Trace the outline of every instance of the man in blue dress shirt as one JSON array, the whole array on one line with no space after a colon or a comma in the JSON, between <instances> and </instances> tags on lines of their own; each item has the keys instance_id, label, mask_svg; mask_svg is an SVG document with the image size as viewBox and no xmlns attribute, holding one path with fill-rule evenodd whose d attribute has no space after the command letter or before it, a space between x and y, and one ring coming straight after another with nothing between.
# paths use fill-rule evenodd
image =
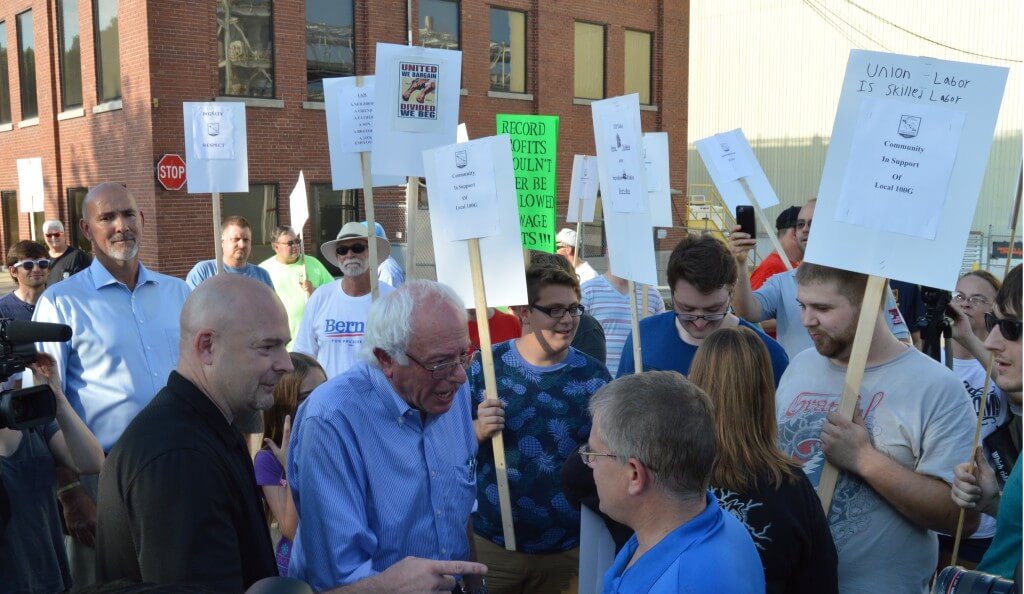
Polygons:
<instances>
[{"instance_id":1,"label":"man in blue dress shirt","mask_svg":"<svg viewBox=\"0 0 1024 594\"><path fill-rule=\"evenodd\" d=\"M70 341L37 343L37 349L55 357L67 399L97 438L105 451L109 451L130 421L143 409L164 385L178 361L179 315L190 290L182 280L148 270L139 260L139 247L144 233L144 216L130 192L123 185L107 182L94 187L84 198L81 230L92 244L94 259L90 267L47 289L38 301L32 320L69 325L74 333ZM78 477L66 469L58 469L59 497L72 541L68 547L76 589L94 582L95 565L93 549L96 523L96 475Z\"/></svg>"},{"instance_id":2,"label":"man in blue dress shirt","mask_svg":"<svg viewBox=\"0 0 1024 594\"><path fill-rule=\"evenodd\" d=\"M413 563L405 557L414 557L421 590L455 585L450 562L472 559L467 530L476 495L476 440L470 414L471 405L465 368L470 344L464 305L451 289L433 281L419 280L408 283L377 301L370 310L362 353L363 362L318 387L298 411L291 437L287 475L299 519L289 570L291 576L304 580L318 592L338 586L375 586L381 591L399 591L397 566ZM476 576L465 577L471 591L482 590L482 580ZM481 573L486 569L476 564L461 564L463 573Z\"/></svg>"},{"instance_id":3,"label":"man in blue dress shirt","mask_svg":"<svg viewBox=\"0 0 1024 594\"><path fill-rule=\"evenodd\" d=\"M579 450L584 462L592 468L602 511L635 531L604 576L604 594L674 594L678 592L748 594L765 592L765 582L760 558L748 531L730 514L722 510L708 486L716 449L710 398L674 371L656 371L620 377L597 392L589 404L593 422L588 443Z\"/></svg>"}]
</instances>

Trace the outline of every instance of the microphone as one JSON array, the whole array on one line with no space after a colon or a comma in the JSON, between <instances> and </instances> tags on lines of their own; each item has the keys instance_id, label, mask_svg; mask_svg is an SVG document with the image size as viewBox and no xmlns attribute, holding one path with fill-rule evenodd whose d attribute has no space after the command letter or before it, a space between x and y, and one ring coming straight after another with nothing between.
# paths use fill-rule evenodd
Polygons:
<instances>
[{"instance_id":1,"label":"microphone","mask_svg":"<svg viewBox=\"0 0 1024 594\"><path fill-rule=\"evenodd\" d=\"M72 337L72 329L67 325L61 324L37 322L9 319L0 320L0 340L10 345L27 344L38 342L66 342Z\"/></svg>"}]
</instances>

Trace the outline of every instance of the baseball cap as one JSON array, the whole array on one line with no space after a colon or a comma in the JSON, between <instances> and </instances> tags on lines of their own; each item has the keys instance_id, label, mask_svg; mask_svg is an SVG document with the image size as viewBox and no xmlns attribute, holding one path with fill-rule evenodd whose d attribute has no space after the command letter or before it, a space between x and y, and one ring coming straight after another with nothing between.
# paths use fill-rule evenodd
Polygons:
<instances>
[{"instance_id":1,"label":"baseball cap","mask_svg":"<svg viewBox=\"0 0 1024 594\"><path fill-rule=\"evenodd\" d=\"M575 246L577 238L577 235L575 231L567 228L563 228L556 234L556 244L571 246Z\"/></svg>"}]
</instances>

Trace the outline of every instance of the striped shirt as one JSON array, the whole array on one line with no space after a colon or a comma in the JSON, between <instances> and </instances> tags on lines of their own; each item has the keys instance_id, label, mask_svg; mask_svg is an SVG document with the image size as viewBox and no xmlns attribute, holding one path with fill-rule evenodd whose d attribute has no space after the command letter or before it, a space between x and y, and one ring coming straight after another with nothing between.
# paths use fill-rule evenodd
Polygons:
<instances>
[{"instance_id":1,"label":"striped shirt","mask_svg":"<svg viewBox=\"0 0 1024 594\"><path fill-rule=\"evenodd\" d=\"M475 470L477 445L470 414L469 387L462 385L449 412L421 421L421 414L400 397L381 371L363 363L319 386L299 409L291 439L287 475L300 520L288 575L308 582L315 591L350 584L383 571L406 556L447 560L468 560L467 524L476 497Z\"/></svg>"},{"instance_id":2,"label":"striped shirt","mask_svg":"<svg viewBox=\"0 0 1024 594\"><path fill-rule=\"evenodd\" d=\"M618 369L622 350L626 340L632 330L631 324L630 301L628 294L620 293L609 281L602 275L581 284L581 303L589 314L595 317L604 328L607 354L606 361L607 368L613 371ZM647 314L654 315L665 311L664 301L660 294L654 287L637 284L636 289L638 312L642 305L642 287L646 287L649 300Z\"/></svg>"}]
</instances>

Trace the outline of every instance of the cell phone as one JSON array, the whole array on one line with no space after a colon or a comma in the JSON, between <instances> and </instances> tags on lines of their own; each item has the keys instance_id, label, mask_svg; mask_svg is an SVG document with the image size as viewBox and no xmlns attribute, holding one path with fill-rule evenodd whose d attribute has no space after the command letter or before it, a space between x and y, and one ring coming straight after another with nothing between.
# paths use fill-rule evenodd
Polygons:
<instances>
[{"instance_id":1,"label":"cell phone","mask_svg":"<svg viewBox=\"0 0 1024 594\"><path fill-rule=\"evenodd\" d=\"M735 217L737 224L741 227L741 231L748 234L751 238L756 238L756 231L754 207L749 205L737 205L736 210Z\"/></svg>"}]
</instances>

